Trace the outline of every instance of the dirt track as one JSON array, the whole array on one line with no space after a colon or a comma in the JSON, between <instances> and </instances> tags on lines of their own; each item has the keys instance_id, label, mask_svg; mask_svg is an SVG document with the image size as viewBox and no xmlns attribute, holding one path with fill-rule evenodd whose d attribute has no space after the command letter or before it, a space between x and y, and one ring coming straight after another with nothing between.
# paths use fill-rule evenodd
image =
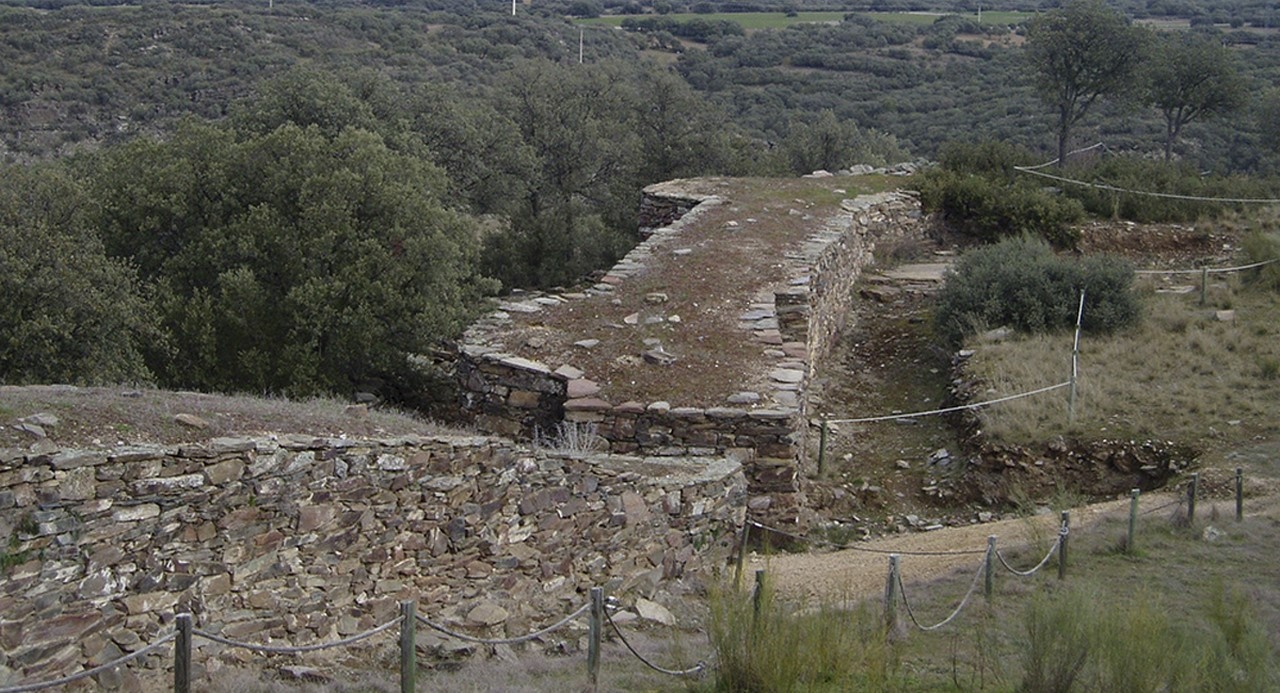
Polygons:
<instances>
[{"instance_id":1,"label":"dirt track","mask_svg":"<svg viewBox=\"0 0 1280 693\"><path fill-rule=\"evenodd\" d=\"M766 570L780 593L795 597L825 599L860 599L884 593L889 560L884 551L908 552L975 551L975 554L931 556L903 555L900 562L904 583L927 583L955 573L972 574L981 560L990 535L997 536L997 546L1016 568L1028 569L1041 559L1052 543L1058 525L1059 513L1041 515L927 532L897 535L856 544L856 548L824 553L750 555L747 567L748 576L758 569ZM1086 531L1108 513L1120 516L1127 512L1129 500L1117 500L1074 509L1071 513L1071 532ZM1176 498L1170 493L1144 494L1140 500L1140 513L1169 503Z\"/></svg>"}]
</instances>

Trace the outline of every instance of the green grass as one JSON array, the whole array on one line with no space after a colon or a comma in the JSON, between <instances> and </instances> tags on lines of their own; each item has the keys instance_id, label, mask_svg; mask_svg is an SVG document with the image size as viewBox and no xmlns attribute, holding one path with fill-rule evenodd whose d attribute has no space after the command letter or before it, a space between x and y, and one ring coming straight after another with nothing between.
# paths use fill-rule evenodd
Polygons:
<instances>
[{"instance_id":1,"label":"green grass","mask_svg":"<svg viewBox=\"0 0 1280 693\"><path fill-rule=\"evenodd\" d=\"M799 12L794 16L778 13L718 13L704 14L682 13L665 15L672 19L683 22L697 19L735 22L747 30L772 29L803 23L840 23L846 12ZM919 25L930 25L946 14L900 12L863 12L859 14L885 23ZM982 24L1018 24L1034 15L1021 12L983 12ZM654 15L610 15L595 18L574 20L578 23L619 27L624 19L649 17ZM977 13L959 15L977 20Z\"/></svg>"}]
</instances>

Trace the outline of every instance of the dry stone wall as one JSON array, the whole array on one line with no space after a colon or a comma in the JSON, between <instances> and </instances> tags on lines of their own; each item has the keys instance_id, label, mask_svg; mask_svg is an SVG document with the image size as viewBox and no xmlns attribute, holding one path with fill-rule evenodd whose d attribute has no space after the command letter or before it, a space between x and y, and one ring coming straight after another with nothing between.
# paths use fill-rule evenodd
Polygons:
<instances>
[{"instance_id":1,"label":"dry stone wall","mask_svg":"<svg viewBox=\"0 0 1280 693\"><path fill-rule=\"evenodd\" d=\"M561 455L533 451L493 437L416 437L365 441L289 436L255 439L216 439L201 445L66 451L41 442L32 450L0 450L0 535L6 541L0 579L0 682L48 679L113 659L149 644L171 626L174 611L191 611L198 627L244 641L301 644L335 639L395 618L398 600L415 598L427 617L489 634L521 634L567 613L593 585L647 596L661 584L727 558L742 519L745 484L739 464L723 457L667 461L643 457ZM168 653L146 660L151 668L172 666ZM216 656L219 647L202 641L201 662ZM103 684L118 685L120 674L107 674Z\"/></svg>"},{"instance_id":2,"label":"dry stone wall","mask_svg":"<svg viewBox=\"0 0 1280 693\"><path fill-rule=\"evenodd\" d=\"M577 293L525 296L508 301L469 329L458 349L457 366L465 406L483 429L508 435L529 437L554 433L562 422L589 426L615 452L667 456L732 454L746 464L753 512L775 520L796 519L798 475L809 463L805 457L808 430L805 392L815 364L830 351L855 298L854 286L864 267L872 263L878 241L922 235L925 231L918 199L911 193L893 192L861 196L843 202L840 213L826 220L814 220L814 230L783 257L788 280L751 298L751 309L739 316L737 328L755 340L766 354L777 358L767 373L743 373L743 392L728 395L725 407L683 407L677 383L665 401L611 403L592 390L574 392L583 372L568 364L556 368L509 353L502 342L513 312L553 311L562 304L599 293L613 295L626 289L625 279L641 273L659 245L674 245L681 234L696 236L699 215L711 207L727 203L722 198L681 192L679 185L668 183L648 188L642 209L647 220L661 220L691 210L653 233L606 275L602 283ZM762 394L746 384L764 378L770 390Z\"/></svg>"}]
</instances>

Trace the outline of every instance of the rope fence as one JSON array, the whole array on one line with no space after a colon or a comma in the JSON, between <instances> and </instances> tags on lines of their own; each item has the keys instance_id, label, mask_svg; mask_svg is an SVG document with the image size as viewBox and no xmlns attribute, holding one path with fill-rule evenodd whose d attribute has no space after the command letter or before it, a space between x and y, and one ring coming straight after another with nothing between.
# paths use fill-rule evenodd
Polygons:
<instances>
[{"instance_id":1,"label":"rope fence","mask_svg":"<svg viewBox=\"0 0 1280 693\"><path fill-rule=\"evenodd\" d=\"M416 601L401 601L401 615L373 628L333 641L297 646L286 646L245 642L193 627L190 613L177 614L175 628L143 648L92 668L52 680L0 687L0 693L28 693L71 684L109 671L174 644L174 693L191 692L191 660L193 640L200 638L223 645L266 654L292 655L353 645L400 626L400 677L402 693L410 693L416 689L417 661L415 626L420 623L451 638L490 646L528 642L560 629L584 615L589 614L588 673L593 691L598 685L601 645L606 624L630 654L654 672L675 677L696 677L716 667L702 660L687 669L671 669L660 666L641 654L612 617L613 604L606 606L603 587L590 588L590 600L556 622L521 636L505 638L480 638L452 630L416 613ZM1058 556L1058 580L1066 579L1070 514L1064 510L1055 541L1033 567L1024 571L1014 567L997 546L997 536L989 536L986 549L930 551L876 548L807 537L747 519L742 526L742 543L738 548L739 572L747 546L748 528L755 528L817 545L876 554L888 554L890 566L884 601L886 618L892 630L897 622L897 606L900 601L912 626L922 631L934 631L953 623L970 604L982 577L986 578L985 596L991 600L996 561L1010 574L1031 578ZM936 624L923 624L907 594L901 567L902 556L978 556L983 556L963 596L947 616ZM1135 551L1137 517L1185 504L1188 522L1195 522L1195 502L1199 494L1199 474L1194 472L1176 498L1139 513L1139 489L1132 489L1126 551ZM1243 468L1235 468L1235 521L1243 521ZM757 571L756 592L751 598L758 603L764 580L764 570Z\"/></svg>"},{"instance_id":2,"label":"rope fence","mask_svg":"<svg viewBox=\"0 0 1280 693\"><path fill-rule=\"evenodd\" d=\"M1020 166L1014 166L1013 169L1020 172L1068 184L1113 192L1160 198L1186 201L1235 204L1280 204L1280 199L1268 198L1233 198L1200 196L1137 190L1115 186L1103 183L1092 182L1046 173L1037 169L1042 168L1050 164L1042 164L1034 167Z\"/></svg>"},{"instance_id":3,"label":"rope fence","mask_svg":"<svg viewBox=\"0 0 1280 693\"><path fill-rule=\"evenodd\" d=\"M274 654L297 654L318 651L346 646L365 640L401 624L401 617L360 633L331 642L319 643L300 646L280 646L243 642L223 637L214 633L198 629L192 630L193 634L207 640L232 647L261 653Z\"/></svg>"},{"instance_id":4,"label":"rope fence","mask_svg":"<svg viewBox=\"0 0 1280 693\"><path fill-rule=\"evenodd\" d=\"M612 618L611 610L607 608L604 612L606 620L620 641L633 656L650 669L659 673L675 677L698 676L708 669L707 662L700 660L692 667L685 669L666 669L655 664L639 653L626 638L623 632Z\"/></svg>"},{"instance_id":5,"label":"rope fence","mask_svg":"<svg viewBox=\"0 0 1280 693\"><path fill-rule=\"evenodd\" d=\"M591 602L586 602L573 612L556 623L536 631L518 637L490 639L474 637L451 630L433 622L420 615L417 616L418 621L434 630L450 637L468 642L487 645L517 644L533 640L560 629L580 616L591 608Z\"/></svg>"},{"instance_id":6,"label":"rope fence","mask_svg":"<svg viewBox=\"0 0 1280 693\"><path fill-rule=\"evenodd\" d=\"M1070 386L1071 382L1067 381L1038 389L974 403L919 412L844 419L822 419L827 424L868 423L917 418L960 411L978 409L983 407L1033 396Z\"/></svg>"}]
</instances>

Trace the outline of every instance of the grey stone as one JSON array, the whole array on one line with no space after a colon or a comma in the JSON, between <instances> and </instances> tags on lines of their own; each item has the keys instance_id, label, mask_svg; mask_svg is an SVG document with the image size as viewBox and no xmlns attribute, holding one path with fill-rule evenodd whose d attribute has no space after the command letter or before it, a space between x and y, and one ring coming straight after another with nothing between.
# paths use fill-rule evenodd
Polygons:
<instances>
[{"instance_id":1,"label":"grey stone","mask_svg":"<svg viewBox=\"0 0 1280 693\"><path fill-rule=\"evenodd\" d=\"M779 368L771 371L769 375L773 380L784 383L798 383L802 381L804 377L803 371L790 369L785 369Z\"/></svg>"},{"instance_id":2,"label":"grey stone","mask_svg":"<svg viewBox=\"0 0 1280 693\"><path fill-rule=\"evenodd\" d=\"M600 344L600 339L585 339L574 342L574 346L583 349L592 349Z\"/></svg>"},{"instance_id":3,"label":"grey stone","mask_svg":"<svg viewBox=\"0 0 1280 693\"><path fill-rule=\"evenodd\" d=\"M54 428L58 426L60 422L59 418L54 414L45 412L42 412L21 418L18 422L31 424L45 428Z\"/></svg>"},{"instance_id":4,"label":"grey stone","mask_svg":"<svg viewBox=\"0 0 1280 693\"><path fill-rule=\"evenodd\" d=\"M672 626L676 625L676 620L673 614L665 607L655 602L639 597L636 601L635 608L637 613L641 619L652 621L665 626Z\"/></svg>"},{"instance_id":5,"label":"grey stone","mask_svg":"<svg viewBox=\"0 0 1280 693\"><path fill-rule=\"evenodd\" d=\"M173 416L173 421L184 426L201 430L209 428L210 424L208 421L194 414L182 413Z\"/></svg>"},{"instance_id":6,"label":"grey stone","mask_svg":"<svg viewBox=\"0 0 1280 693\"><path fill-rule=\"evenodd\" d=\"M760 401L761 397L759 393L748 391L742 391L729 396L726 401L732 404L752 404Z\"/></svg>"},{"instance_id":7,"label":"grey stone","mask_svg":"<svg viewBox=\"0 0 1280 693\"><path fill-rule=\"evenodd\" d=\"M497 625L506 621L509 617L509 612L500 606L491 602L486 601L478 604L467 613L466 619L468 623L487 627Z\"/></svg>"}]
</instances>

